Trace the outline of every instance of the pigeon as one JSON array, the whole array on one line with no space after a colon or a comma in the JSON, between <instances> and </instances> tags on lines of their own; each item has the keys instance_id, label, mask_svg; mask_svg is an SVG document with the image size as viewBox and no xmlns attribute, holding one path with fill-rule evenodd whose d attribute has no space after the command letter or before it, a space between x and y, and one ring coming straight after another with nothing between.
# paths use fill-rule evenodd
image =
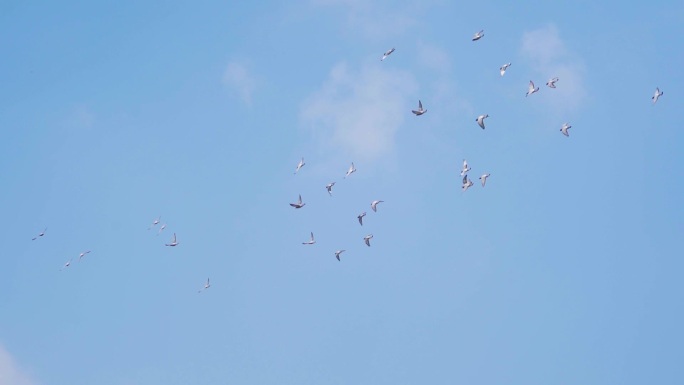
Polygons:
<instances>
[{"instance_id":1,"label":"pigeon","mask_svg":"<svg viewBox=\"0 0 684 385\"><path fill-rule=\"evenodd\" d=\"M464 159L463 163L463 167L460 174L462 176L466 174L467 172L471 170L468 165L466 159Z\"/></svg>"},{"instance_id":2,"label":"pigeon","mask_svg":"<svg viewBox=\"0 0 684 385\"><path fill-rule=\"evenodd\" d=\"M424 109L422 105L422 103L419 99L418 110L412 110L412 114L413 113L417 116L419 116L427 112L427 109Z\"/></svg>"},{"instance_id":3,"label":"pigeon","mask_svg":"<svg viewBox=\"0 0 684 385\"><path fill-rule=\"evenodd\" d=\"M79 263L80 261L83 257L91 252L90 250L82 252L79 255Z\"/></svg>"},{"instance_id":4,"label":"pigeon","mask_svg":"<svg viewBox=\"0 0 684 385\"><path fill-rule=\"evenodd\" d=\"M381 200L375 200L371 203L371 207L374 212L377 212L377 205L380 203L385 202Z\"/></svg>"},{"instance_id":5,"label":"pigeon","mask_svg":"<svg viewBox=\"0 0 684 385\"><path fill-rule=\"evenodd\" d=\"M370 234L368 235L363 238L366 245L370 247L371 246L370 244L370 240L374 237L372 236L374 235Z\"/></svg>"},{"instance_id":6,"label":"pigeon","mask_svg":"<svg viewBox=\"0 0 684 385\"><path fill-rule=\"evenodd\" d=\"M658 87L657 87L653 97L652 96L653 104L655 104L656 103L659 97L663 95L663 92L660 91Z\"/></svg>"},{"instance_id":7,"label":"pigeon","mask_svg":"<svg viewBox=\"0 0 684 385\"><path fill-rule=\"evenodd\" d=\"M46 227L42 232L40 232L37 236L32 238L32 240L35 240L39 238L39 237L43 237L44 236L47 229Z\"/></svg>"},{"instance_id":8,"label":"pigeon","mask_svg":"<svg viewBox=\"0 0 684 385\"><path fill-rule=\"evenodd\" d=\"M463 178L462 184L463 182L462 188L464 192L470 187L473 185L473 182L468 178L467 173Z\"/></svg>"},{"instance_id":9,"label":"pigeon","mask_svg":"<svg viewBox=\"0 0 684 385\"><path fill-rule=\"evenodd\" d=\"M485 129L484 119L487 118L488 118L488 114L486 114L478 116L476 120L479 126L483 129Z\"/></svg>"},{"instance_id":10,"label":"pigeon","mask_svg":"<svg viewBox=\"0 0 684 385\"><path fill-rule=\"evenodd\" d=\"M391 54L395 51L395 48L391 48L390 50L386 51L383 55L381 59L381 61L383 61Z\"/></svg>"},{"instance_id":11,"label":"pigeon","mask_svg":"<svg viewBox=\"0 0 684 385\"><path fill-rule=\"evenodd\" d=\"M366 212L363 212L357 216L358 220L361 226L362 224L363 226L363 217L367 216L366 215Z\"/></svg>"},{"instance_id":12,"label":"pigeon","mask_svg":"<svg viewBox=\"0 0 684 385\"><path fill-rule=\"evenodd\" d=\"M484 36L484 30L480 30L479 32L475 33L472 39L472 41L476 41L480 39Z\"/></svg>"},{"instance_id":13,"label":"pigeon","mask_svg":"<svg viewBox=\"0 0 684 385\"><path fill-rule=\"evenodd\" d=\"M208 278L203 288L198 291L198 293L200 293L204 290L209 288L211 286L210 283L209 278Z\"/></svg>"},{"instance_id":14,"label":"pigeon","mask_svg":"<svg viewBox=\"0 0 684 385\"><path fill-rule=\"evenodd\" d=\"M335 253L335 257L336 257L339 262L340 260L340 254L344 252L345 251L347 250L337 250Z\"/></svg>"},{"instance_id":15,"label":"pigeon","mask_svg":"<svg viewBox=\"0 0 684 385\"><path fill-rule=\"evenodd\" d=\"M302 242L303 245L311 245L316 243L313 232L311 232L311 236L310 240L306 242Z\"/></svg>"},{"instance_id":16,"label":"pigeon","mask_svg":"<svg viewBox=\"0 0 684 385\"><path fill-rule=\"evenodd\" d=\"M294 173L295 174L297 174L300 169L305 165L304 160L304 158L302 158L297 165L296 169Z\"/></svg>"},{"instance_id":17,"label":"pigeon","mask_svg":"<svg viewBox=\"0 0 684 385\"><path fill-rule=\"evenodd\" d=\"M350 175L354 172L356 171L356 169L353 162L352 161L351 165L348 170L345 176L345 178Z\"/></svg>"},{"instance_id":18,"label":"pigeon","mask_svg":"<svg viewBox=\"0 0 684 385\"><path fill-rule=\"evenodd\" d=\"M148 230L160 223L160 216L156 218L153 222L148 228Z\"/></svg>"},{"instance_id":19,"label":"pigeon","mask_svg":"<svg viewBox=\"0 0 684 385\"><path fill-rule=\"evenodd\" d=\"M172 239L171 243L167 244L165 244L165 246L169 246L173 247L178 245L179 243L178 241L177 243L176 233L174 233Z\"/></svg>"},{"instance_id":20,"label":"pigeon","mask_svg":"<svg viewBox=\"0 0 684 385\"><path fill-rule=\"evenodd\" d=\"M572 126L567 123L564 123L561 128L560 130L565 136L569 136L568 129L570 129Z\"/></svg>"},{"instance_id":21,"label":"pigeon","mask_svg":"<svg viewBox=\"0 0 684 385\"><path fill-rule=\"evenodd\" d=\"M539 89L539 87L535 87L534 83L530 80L527 93L526 92L526 97L538 91Z\"/></svg>"},{"instance_id":22,"label":"pigeon","mask_svg":"<svg viewBox=\"0 0 684 385\"><path fill-rule=\"evenodd\" d=\"M545 84L549 87L552 88L556 88L555 83L560 79L556 77L555 77L551 79Z\"/></svg>"},{"instance_id":23,"label":"pigeon","mask_svg":"<svg viewBox=\"0 0 684 385\"><path fill-rule=\"evenodd\" d=\"M162 224L162 225L159 230L157 234L157 235L161 234L162 231L166 228L166 224Z\"/></svg>"},{"instance_id":24,"label":"pigeon","mask_svg":"<svg viewBox=\"0 0 684 385\"><path fill-rule=\"evenodd\" d=\"M71 264L72 259L70 259L70 260L66 262L62 268L61 267L60 271L64 269L69 267Z\"/></svg>"},{"instance_id":25,"label":"pigeon","mask_svg":"<svg viewBox=\"0 0 684 385\"><path fill-rule=\"evenodd\" d=\"M335 184L335 182L332 182L328 184L324 187L326 188L328 193L330 194L328 195L332 195L332 188Z\"/></svg>"},{"instance_id":26,"label":"pigeon","mask_svg":"<svg viewBox=\"0 0 684 385\"><path fill-rule=\"evenodd\" d=\"M306 204L302 202L301 194L299 197L298 202L294 203L290 203L290 206L295 207L293 208L297 209L301 208Z\"/></svg>"},{"instance_id":27,"label":"pigeon","mask_svg":"<svg viewBox=\"0 0 684 385\"><path fill-rule=\"evenodd\" d=\"M486 181L486 180L490 175L491 174L487 173L478 178L481 180L482 187L485 187Z\"/></svg>"},{"instance_id":28,"label":"pigeon","mask_svg":"<svg viewBox=\"0 0 684 385\"><path fill-rule=\"evenodd\" d=\"M506 63L500 67L500 72L501 76L505 76L504 75L508 67L510 67L511 63Z\"/></svg>"}]
</instances>

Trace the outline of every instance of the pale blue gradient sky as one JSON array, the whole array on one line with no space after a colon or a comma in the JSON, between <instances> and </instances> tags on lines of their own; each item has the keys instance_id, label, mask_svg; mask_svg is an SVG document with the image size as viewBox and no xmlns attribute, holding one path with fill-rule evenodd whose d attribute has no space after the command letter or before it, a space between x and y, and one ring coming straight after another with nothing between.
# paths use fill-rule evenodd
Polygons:
<instances>
[{"instance_id":1,"label":"pale blue gradient sky","mask_svg":"<svg viewBox=\"0 0 684 385\"><path fill-rule=\"evenodd\" d=\"M664 1L640 6L611 1L501 3L488 1L470 3L318 0L248 5L214 1L193 5L183 2L3 2L0 6L0 127L4 135L0 147L3 266L0 270L0 385L347 384L675 384L681 382L681 291L684 172L681 96L684 2ZM469 159L474 186L463 194L459 172L463 158ZM160 235L146 228L159 214L168 228ZM420 98L428 112L419 118L410 113ZM289 206L300 193L307 205L299 211ZM483 132L474 119L483 113L490 114ZM665 93L655 106L650 99L657 85ZM542 89L525 98L530 78ZM359 170L347 179L342 178L352 160ZM492 173L485 189L476 178L484 172ZM573 126L567 138L558 131L566 120ZM543 85L553 75L560 78L555 90ZM296 176L292 174L302 155L307 163ZM375 199L384 200L375 214L368 205ZM513 63L503 78L497 70L506 62ZM370 248L363 245L363 235L375 234ZM482 28L486 36L474 43L470 37ZM180 246L165 247L174 231ZM382 53L393 46L397 50L382 63ZM209 275L213 287L197 294ZM333 256L336 249L347 249L339 263ZM336 180L332 198L323 186ZM317 244L303 246L313 230ZM368 211L363 228L355 216ZM78 253L93 250L79 263ZM46 226L46 236L31 241ZM72 257L72 266L59 270Z\"/></svg>"}]
</instances>

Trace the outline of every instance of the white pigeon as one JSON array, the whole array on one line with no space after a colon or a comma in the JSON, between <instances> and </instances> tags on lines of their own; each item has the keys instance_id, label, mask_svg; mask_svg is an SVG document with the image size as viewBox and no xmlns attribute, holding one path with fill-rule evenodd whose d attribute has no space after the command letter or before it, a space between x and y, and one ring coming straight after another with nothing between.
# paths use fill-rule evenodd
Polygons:
<instances>
[{"instance_id":1,"label":"white pigeon","mask_svg":"<svg viewBox=\"0 0 684 385\"><path fill-rule=\"evenodd\" d=\"M462 176L466 174L467 172L471 170L471 168L469 167L467 162L465 158L463 161L463 166L460 175Z\"/></svg>"},{"instance_id":2,"label":"white pigeon","mask_svg":"<svg viewBox=\"0 0 684 385\"><path fill-rule=\"evenodd\" d=\"M295 207L293 208L298 209L304 206L306 204L302 202L301 194L300 196L299 194L298 202L294 203L290 203L290 206Z\"/></svg>"},{"instance_id":3,"label":"white pigeon","mask_svg":"<svg viewBox=\"0 0 684 385\"><path fill-rule=\"evenodd\" d=\"M656 103L659 97L663 95L663 92L660 91L658 87L657 87L655 91L653 98L652 96L653 104L655 104Z\"/></svg>"},{"instance_id":4,"label":"white pigeon","mask_svg":"<svg viewBox=\"0 0 684 385\"><path fill-rule=\"evenodd\" d=\"M90 250L82 252L79 255L79 263L80 261L83 257L91 252Z\"/></svg>"},{"instance_id":5,"label":"white pigeon","mask_svg":"<svg viewBox=\"0 0 684 385\"><path fill-rule=\"evenodd\" d=\"M481 128L484 129L485 129L484 119L487 118L488 118L488 114L484 114L477 117L476 121Z\"/></svg>"},{"instance_id":6,"label":"white pigeon","mask_svg":"<svg viewBox=\"0 0 684 385\"><path fill-rule=\"evenodd\" d=\"M395 51L395 48L391 48L390 50L386 51L383 55L381 59L381 61L383 61L391 54Z\"/></svg>"},{"instance_id":7,"label":"white pigeon","mask_svg":"<svg viewBox=\"0 0 684 385\"><path fill-rule=\"evenodd\" d=\"M427 109L424 109L422 105L422 103L419 99L418 109L416 110L412 110L412 114L413 113L417 116L419 116L427 112Z\"/></svg>"},{"instance_id":8,"label":"white pigeon","mask_svg":"<svg viewBox=\"0 0 684 385\"><path fill-rule=\"evenodd\" d=\"M367 216L366 215L366 212L363 212L357 216L358 220L361 226L362 224L363 226L363 217Z\"/></svg>"},{"instance_id":9,"label":"white pigeon","mask_svg":"<svg viewBox=\"0 0 684 385\"><path fill-rule=\"evenodd\" d=\"M332 182L328 184L324 187L326 188L328 193L330 194L328 195L332 195L332 188L335 184L337 182Z\"/></svg>"},{"instance_id":10,"label":"white pigeon","mask_svg":"<svg viewBox=\"0 0 684 385\"><path fill-rule=\"evenodd\" d=\"M161 232L165 229L167 225L166 224L162 224L162 226L160 226L160 228L157 234L157 235L161 234Z\"/></svg>"},{"instance_id":11,"label":"white pigeon","mask_svg":"<svg viewBox=\"0 0 684 385\"><path fill-rule=\"evenodd\" d=\"M526 92L526 97L538 91L539 91L539 87L535 87L534 83L530 80L527 93Z\"/></svg>"},{"instance_id":12,"label":"white pigeon","mask_svg":"<svg viewBox=\"0 0 684 385\"><path fill-rule=\"evenodd\" d=\"M490 175L491 174L487 173L478 178L481 180L482 187L485 187L486 181L486 180Z\"/></svg>"},{"instance_id":13,"label":"white pigeon","mask_svg":"<svg viewBox=\"0 0 684 385\"><path fill-rule=\"evenodd\" d=\"M551 79L545 84L549 87L552 88L556 88L555 83L560 79L557 77L555 77Z\"/></svg>"},{"instance_id":14,"label":"white pigeon","mask_svg":"<svg viewBox=\"0 0 684 385\"><path fill-rule=\"evenodd\" d=\"M468 178L467 173L463 178L462 184L462 188L464 192L470 187L473 185L473 182Z\"/></svg>"},{"instance_id":15,"label":"white pigeon","mask_svg":"<svg viewBox=\"0 0 684 385\"><path fill-rule=\"evenodd\" d=\"M570 129L572 126L567 123L564 123L561 128L560 130L565 136L569 136L568 129Z\"/></svg>"},{"instance_id":16,"label":"white pigeon","mask_svg":"<svg viewBox=\"0 0 684 385\"><path fill-rule=\"evenodd\" d=\"M46 227L42 232L40 232L37 236L32 238L32 240L35 240L39 238L39 237L43 237L44 236L47 229Z\"/></svg>"},{"instance_id":17,"label":"white pigeon","mask_svg":"<svg viewBox=\"0 0 684 385\"><path fill-rule=\"evenodd\" d=\"M368 235L363 238L366 245L370 247L371 246L370 244L370 240L374 237L372 236L374 235L370 234Z\"/></svg>"},{"instance_id":18,"label":"white pigeon","mask_svg":"<svg viewBox=\"0 0 684 385\"><path fill-rule=\"evenodd\" d=\"M371 207L374 212L377 212L377 205L380 203L385 202L381 200L375 200L371 203Z\"/></svg>"},{"instance_id":19,"label":"white pigeon","mask_svg":"<svg viewBox=\"0 0 684 385\"><path fill-rule=\"evenodd\" d=\"M297 174L300 169L305 165L304 158L302 158L297 165L296 169L294 173L295 174Z\"/></svg>"},{"instance_id":20,"label":"white pigeon","mask_svg":"<svg viewBox=\"0 0 684 385\"><path fill-rule=\"evenodd\" d=\"M335 257L336 257L339 262L340 260L340 254L344 252L345 251L347 250L337 250L335 253Z\"/></svg>"},{"instance_id":21,"label":"white pigeon","mask_svg":"<svg viewBox=\"0 0 684 385\"><path fill-rule=\"evenodd\" d=\"M160 216L156 218L153 222L148 228L148 230L160 223Z\"/></svg>"},{"instance_id":22,"label":"white pigeon","mask_svg":"<svg viewBox=\"0 0 684 385\"><path fill-rule=\"evenodd\" d=\"M178 245L179 243L178 241L177 243L176 233L174 233L172 239L171 243L167 244L165 244L165 246L169 246L173 247Z\"/></svg>"},{"instance_id":23,"label":"white pigeon","mask_svg":"<svg viewBox=\"0 0 684 385\"><path fill-rule=\"evenodd\" d=\"M505 76L504 75L508 67L510 67L511 63L506 63L500 67L500 72L501 76Z\"/></svg>"},{"instance_id":24,"label":"white pigeon","mask_svg":"<svg viewBox=\"0 0 684 385\"><path fill-rule=\"evenodd\" d=\"M72 259L70 259L70 260L66 262L62 268L59 270L62 270L69 267L71 264Z\"/></svg>"},{"instance_id":25,"label":"white pigeon","mask_svg":"<svg viewBox=\"0 0 684 385\"><path fill-rule=\"evenodd\" d=\"M204 290L208 289L211 285L210 286L210 282L209 278L208 278L203 288L198 291L198 293L200 293Z\"/></svg>"},{"instance_id":26,"label":"white pigeon","mask_svg":"<svg viewBox=\"0 0 684 385\"><path fill-rule=\"evenodd\" d=\"M309 241L305 242L302 242L303 245L311 245L316 243L313 232L311 232L311 236Z\"/></svg>"},{"instance_id":27,"label":"white pigeon","mask_svg":"<svg viewBox=\"0 0 684 385\"><path fill-rule=\"evenodd\" d=\"M350 175L354 172L356 171L356 169L353 162L352 161L351 165L346 173L345 178Z\"/></svg>"},{"instance_id":28,"label":"white pigeon","mask_svg":"<svg viewBox=\"0 0 684 385\"><path fill-rule=\"evenodd\" d=\"M480 39L484 36L484 30L480 30L479 32L475 33L472 39L472 41L476 41Z\"/></svg>"}]
</instances>

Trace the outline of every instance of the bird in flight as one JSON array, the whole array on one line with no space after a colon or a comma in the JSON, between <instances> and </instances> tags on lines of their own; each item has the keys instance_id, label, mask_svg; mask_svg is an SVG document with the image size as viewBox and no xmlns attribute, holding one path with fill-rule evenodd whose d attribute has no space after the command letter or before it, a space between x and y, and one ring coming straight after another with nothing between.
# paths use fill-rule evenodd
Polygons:
<instances>
[{"instance_id":1,"label":"bird in flight","mask_svg":"<svg viewBox=\"0 0 684 385\"><path fill-rule=\"evenodd\" d=\"M463 177L462 184L462 188L464 192L470 187L474 184L473 183L468 177L467 174Z\"/></svg>"},{"instance_id":2,"label":"bird in flight","mask_svg":"<svg viewBox=\"0 0 684 385\"><path fill-rule=\"evenodd\" d=\"M311 236L309 241L305 242L302 242L303 245L311 245L316 243L313 232L311 232Z\"/></svg>"},{"instance_id":3,"label":"bird in flight","mask_svg":"<svg viewBox=\"0 0 684 385\"><path fill-rule=\"evenodd\" d=\"M66 262L62 268L61 267L60 271L64 269L69 267L71 264L72 259L70 259L70 260Z\"/></svg>"},{"instance_id":4,"label":"bird in flight","mask_svg":"<svg viewBox=\"0 0 684 385\"><path fill-rule=\"evenodd\" d=\"M346 173L345 178L355 172L356 172L356 169L353 162L352 161L351 165Z\"/></svg>"},{"instance_id":5,"label":"bird in flight","mask_svg":"<svg viewBox=\"0 0 684 385\"><path fill-rule=\"evenodd\" d=\"M534 83L530 80L528 87L528 90L526 94L526 97L538 91L539 89L539 87L535 87Z\"/></svg>"},{"instance_id":6,"label":"bird in flight","mask_svg":"<svg viewBox=\"0 0 684 385\"><path fill-rule=\"evenodd\" d=\"M357 216L358 220L361 226L362 224L363 226L363 217L367 216L366 215L366 212L363 212Z\"/></svg>"},{"instance_id":7,"label":"bird in flight","mask_svg":"<svg viewBox=\"0 0 684 385\"><path fill-rule=\"evenodd\" d=\"M326 188L328 193L330 194L328 195L332 195L332 188L335 184L335 182L332 182L328 184L324 187Z\"/></svg>"},{"instance_id":8,"label":"bird in flight","mask_svg":"<svg viewBox=\"0 0 684 385\"><path fill-rule=\"evenodd\" d=\"M560 79L557 77L555 77L551 79L545 84L549 87L552 88L556 88L556 87L555 83Z\"/></svg>"},{"instance_id":9,"label":"bird in flight","mask_svg":"<svg viewBox=\"0 0 684 385\"><path fill-rule=\"evenodd\" d=\"M564 123L561 128L560 130L565 136L569 136L568 129L570 129L572 126L567 123Z\"/></svg>"},{"instance_id":10,"label":"bird in flight","mask_svg":"<svg viewBox=\"0 0 684 385\"><path fill-rule=\"evenodd\" d=\"M484 36L484 30L480 30L479 32L475 33L472 39L472 41L476 41L480 39Z\"/></svg>"},{"instance_id":11,"label":"bird in flight","mask_svg":"<svg viewBox=\"0 0 684 385\"><path fill-rule=\"evenodd\" d=\"M511 63L506 63L500 67L500 72L501 76L504 76L505 73L508 68L509 66L510 68Z\"/></svg>"},{"instance_id":12,"label":"bird in flight","mask_svg":"<svg viewBox=\"0 0 684 385\"><path fill-rule=\"evenodd\" d=\"M152 224L148 227L148 230L160 223L160 216L155 219L154 220Z\"/></svg>"},{"instance_id":13,"label":"bird in flight","mask_svg":"<svg viewBox=\"0 0 684 385\"><path fill-rule=\"evenodd\" d=\"M427 109L424 109L422 105L422 103L419 99L418 109L416 110L412 110L412 114L413 113L417 116L419 116L427 112Z\"/></svg>"},{"instance_id":14,"label":"bird in flight","mask_svg":"<svg viewBox=\"0 0 684 385\"><path fill-rule=\"evenodd\" d=\"M335 252L335 257L336 257L339 262L340 260L340 254L344 252L345 251L347 250L338 250L336 251Z\"/></svg>"},{"instance_id":15,"label":"bird in flight","mask_svg":"<svg viewBox=\"0 0 684 385\"><path fill-rule=\"evenodd\" d=\"M297 174L300 169L305 165L304 158L302 158L297 165L296 169L294 173L295 174Z\"/></svg>"},{"instance_id":16,"label":"bird in flight","mask_svg":"<svg viewBox=\"0 0 684 385\"><path fill-rule=\"evenodd\" d=\"M300 196L299 194L298 202L294 203L290 203L290 206L295 207L293 208L297 209L301 208L306 204L302 202L301 194Z\"/></svg>"},{"instance_id":17,"label":"bird in flight","mask_svg":"<svg viewBox=\"0 0 684 385\"><path fill-rule=\"evenodd\" d=\"M43 237L44 236L47 229L46 227L45 229L36 236L31 239L34 240L35 240L39 238L39 237Z\"/></svg>"},{"instance_id":18,"label":"bird in flight","mask_svg":"<svg viewBox=\"0 0 684 385\"><path fill-rule=\"evenodd\" d=\"M481 128L484 129L485 129L484 119L487 118L488 118L488 114L483 114L485 115L481 115L476 118L476 121Z\"/></svg>"},{"instance_id":19,"label":"bird in flight","mask_svg":"<svg viewBox=\"0 0 684 385\"><path fill-rule=\"evenodd\" d=\"M207 283L205 283L203 288L198 291L198 293L200 293L204 290L208 289L211 285L210 286L210 281L208 277L206 282Z\"/></svg>"},{"instance_id":20,"label":"bird in flight","mask_svg":"<svg viewBox=\"0 0 684 385\"><path fill-rule=\"evenodd\" d=\"M79 263L83 257L91 252L90 250L82 252L79 255Z\"/></svg>"},{"instance_id":21,"label":"bird in flight","mask_svg":"<svg viewBox=\"0 0 684 385\"><path fill-rule=\"evenodd\" d=\"M158 231L157 235L161 234L161 232L165 229L167 225L166 224L162 224L160 227L159 231Z\"/></svg>"},{"instance_id":22,"label":"bird in flight","mask_svg":"<svg viewBox=\"0 0 684 385\"><path fill-rule=\"evenodd\" d=\"M178 241L177 243L176 233L174 233L172 239L171 243L167 244L164 245L169 246L173 247L178 245L179 243Z\"/></svg>"},{"instance_id":23,"label":"bird in flight","mask_svg":"<svg viewBox=\"0 0 684 385\"><path fill-rule=\"evenodd\" d=\"M460 175L462 176L466 174L467 172L471 170L471 168L469 167L467 162L465 158L463 161L463 166Z\"/></svg>"},{"instance_id":24,"label":"bird in flight","mask_svg":"<svg viewBox=\"0 0 684 385\"><path fill-rule=\"evenodd\" d=\"M486 181L486 180L490 175L491 174L487 173L478 178L481 180L482 187L485 187Z\"/></svg>"},{"instance_id":25,"label":"bird in flight","mask_svg":"<svg viewBox=\"0 0 684 385\"><path fill-rule=\"evenodd\" d=\"M381 59L381 61L383 61L391 54L395 51L395 48L391 48L390 50L386 51L383 55Z\"/></svg>"},{"instance_id":26,"label":"bird in flight","mask_svg":"<svg viewBox=\"0 0 684 385\"><path fill-rule=\"evenodd\" d=\"M370 234L368 235L363 238L366 245L370 247L371 246L370 244L370 240L374 237L372 236L374 235Z\"/></svg>"},{"instance_id":27,"label":"bird in flight","mask_svg":"<svg viewBox=\"0 0 684 385\"><path fill-rule=\"evenodd\" d=\"M653 98L652 96L653 104L655 104L656 103L659 97L663 95L663 92L660 91L658 87L657 87L655 91Z\"/></svg>"},{"instance_id":28,"label":"bird in flight","mask_svg":"<svg viewBox=\"0 0 684 385\"><path fill-rule=\"evenodd\" d=\"M375 200L371 203L371 207L374 212L377 212L377 205L380 203L385 202L381 200Z\"/></svg>"}]
</instances>

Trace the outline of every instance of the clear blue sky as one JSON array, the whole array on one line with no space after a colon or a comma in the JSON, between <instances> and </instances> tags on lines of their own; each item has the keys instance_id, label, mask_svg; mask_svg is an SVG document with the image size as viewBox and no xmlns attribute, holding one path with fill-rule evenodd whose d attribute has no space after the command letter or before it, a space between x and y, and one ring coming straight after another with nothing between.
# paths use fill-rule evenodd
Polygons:
<instances>
[{"instance_id":1,"label":"clear blue sky","mask_svg":"<svg viewBox=\"0 0 684 385\"><path fill-rule=\"evenodd\" d=\"M682 91L684 4L680 0L637 4L592 1L511 3L493 2L310 0L237 5L233 2L30 2L9 0L0 3L0 145L2 264L0 271L0 385L373 384L584 384L680 384L684 313L681 304L684 175ZM463 193L459 171L465 157L474 186ZM428 112L419 118L410 113L420 98ZM300 193L307 205L298 211L289 206ZM166 230L147 229L160 214ZM489 114L484 131L474 121L479 114ZM530 79L541 91L525 98ZM654 106L651 98L657 86L665 93ZM564 122L573 125L567 138L558 131ZM484 189L477 178L485 172L492 174ZM544 85L553 76L560 77L555 90ZM393 46L397 50L382 63L381 54ZM486 36L474 43L470 38L482 28ZM180 245L166 248L175 231ZM358 171L343 179L351 161ZM213 286L198 294L208 276ZM362 241L366 234L374 234L369 248ZM367 211L363 228L355 216ZM513 63L502 78L498 67ZM307 164L293 175L301 156ZM304 245L313 231L318 243ZM324 185L336 181L331 197ZM370 201L384 200L373 213ZM333 254L346 248L339 263ZM30 240L47 227L46 236ZM79 262L79 252L92 251Z\"/></svg>"}]
</instances>

